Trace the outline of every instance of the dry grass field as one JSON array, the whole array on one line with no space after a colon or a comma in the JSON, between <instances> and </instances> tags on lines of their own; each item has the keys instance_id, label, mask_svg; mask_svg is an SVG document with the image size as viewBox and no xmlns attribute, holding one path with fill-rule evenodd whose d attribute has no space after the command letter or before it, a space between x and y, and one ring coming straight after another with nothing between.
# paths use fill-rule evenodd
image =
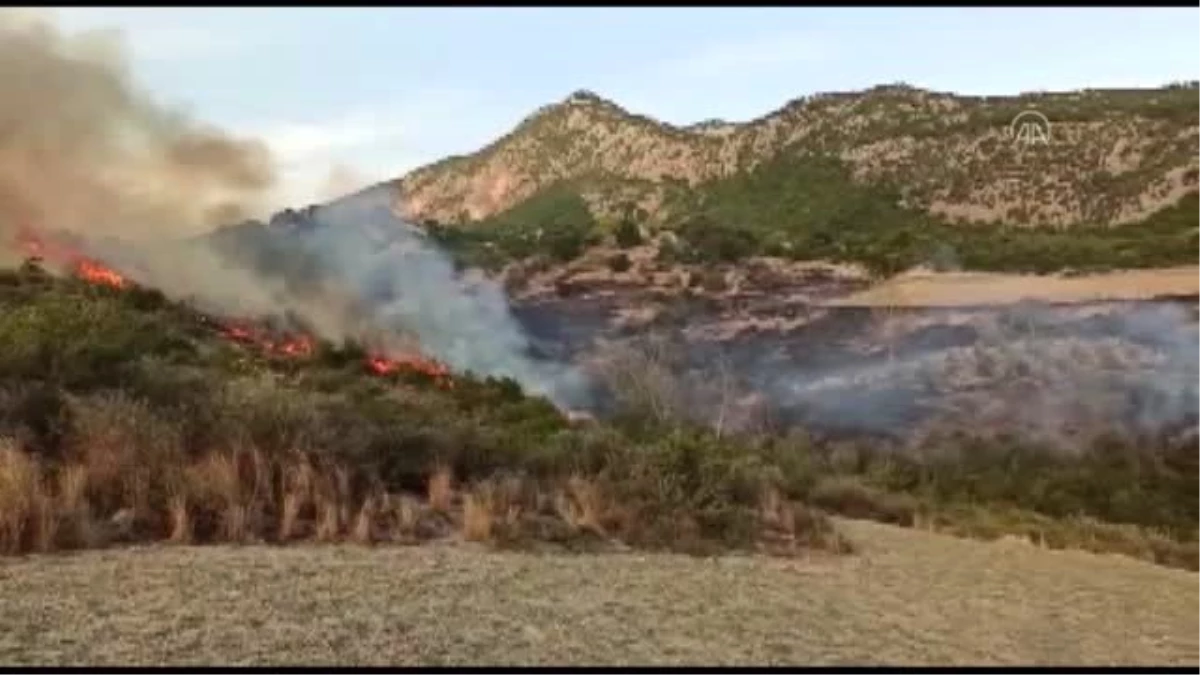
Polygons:
<instances>
[{"instance_id":1,"label":"dry grass field","mask_svg":"<svg viewBox=\"0 0 1200 675\"><path fill-rule=\"evenodd\" d=\"M794 560L747 555L705 559L670 555L618 554L570 556L488 552L465 545L365 548L354 546L151 547L0 559L0 664L155 664L1192 664L1198 663L1198 575L1111 556L1049 551L1018 542L985 543L864 522L838 521L863 550L858 555Z\"/></svg>"},{"instance_id":2,"label":"dry grass field","mask_svg":"<svg viewBox=\"0 0 1200 675\"><path fill-rule=\"evenodd\" d=\"M839 306L966 306L1008 304L1031 300L1054 303L1066 303L1113 300L1142 300L1166 296L1188 296L1200 294L1200 266L1182 266L1170 268L1113 271L1109 273L1074 276L1058 275L1028 275L970 272L940 272L917 271L906 273L859 293L832 300L829 304Z\"/></svg>"}]
</instances>

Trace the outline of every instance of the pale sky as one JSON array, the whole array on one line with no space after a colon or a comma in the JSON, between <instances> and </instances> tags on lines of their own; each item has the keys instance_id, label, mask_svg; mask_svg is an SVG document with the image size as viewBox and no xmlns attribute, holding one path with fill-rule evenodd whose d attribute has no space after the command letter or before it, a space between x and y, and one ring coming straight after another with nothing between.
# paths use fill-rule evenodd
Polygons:
<instances>
[{"instance_id":1,"label":"pale sky","mask_svg":"<svg viewBox=\"0 0 1200 675\"><path fill-rule=\"evenodd\" d=\"M999 94L1092 87L1142 87L1200 78L1200 8L296 8L86 8L54 9L65 32L111 27L124 32L135 80L165 104L184 108L203 121L266 140L278 155L292 199L315 202L333 166L343 166L361 183L391 178L445 156L473 151L504 133L539 106L560 100L576 89L589 89L633 111L680 125L716 117L736 121L760 116L799 96L903 81L923 88L971 94Z\"/></svg>"}]
</instances>

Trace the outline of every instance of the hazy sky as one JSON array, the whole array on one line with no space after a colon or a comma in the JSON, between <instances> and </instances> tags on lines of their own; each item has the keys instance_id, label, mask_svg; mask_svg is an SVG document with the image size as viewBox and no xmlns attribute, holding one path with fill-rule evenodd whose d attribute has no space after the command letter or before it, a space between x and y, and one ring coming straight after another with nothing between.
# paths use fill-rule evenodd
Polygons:
<instances>
[{"instance_id":1,"label":"hazy sky","mask_svg":"<svg viewBox=\"0 0 1200 675\"><path fill-rule=\"evenodd\" d=\"M183 107L205 121L267 140L283 162L291 193L302 201L316 198L333 165L344 165L362 182L392 177L442 156L472 151L508 130L538 106L561 99L576 89L590 89L634 111L679 124L714 118L738 120L759 116L798 96L903 81L926 88L978 94L1099 87L1154 86L1177 80L1200 79L1200 9L902 8L168 8L135 9L73 8L54 10L64 31L114 27L124 32L136 80L164 103Z\"/></svg>"}]
</instances>

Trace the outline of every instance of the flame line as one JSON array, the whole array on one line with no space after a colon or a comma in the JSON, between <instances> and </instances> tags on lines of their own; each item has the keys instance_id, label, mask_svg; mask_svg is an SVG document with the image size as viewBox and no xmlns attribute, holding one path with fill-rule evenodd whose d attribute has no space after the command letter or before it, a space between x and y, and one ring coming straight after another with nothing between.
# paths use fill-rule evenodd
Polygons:
<instances>
[{"instance_id":1,"label":"flame line","mask_svg":"<svg viewBox=\"0 0 1200 675\"><path fill-rule=\"evenodd\" d=\"M28 226L22 226L14 237L16 245L32 259L65 266L77 277L89 283L123 289L131 287L130 281L119 272L63 244L48 242ZM293 358L307 358L315 353L316 340L310 335L293 333L276 339L264 328L254 326L244 320L221 320L204 317L204 323L217 326L219 333L227 340L256 347L271 355ZM379 354L370 354L365 361L366 370L376 375L385 376L401 372L416 372L430 377L439 387L453 388L449 367L439 362L414 353L392 357Z\"/></svg>"}]
</instances>

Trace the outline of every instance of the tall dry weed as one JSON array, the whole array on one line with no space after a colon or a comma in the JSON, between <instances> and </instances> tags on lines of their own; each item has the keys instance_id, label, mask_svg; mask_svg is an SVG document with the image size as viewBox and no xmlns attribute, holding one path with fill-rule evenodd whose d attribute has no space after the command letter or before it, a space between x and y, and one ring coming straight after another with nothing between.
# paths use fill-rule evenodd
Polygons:
<instances>
[{"instance_id":1,"label":"tall dry weed","mask_svg":"<svg viewBox=\"0 0 1200 675\"><path fill-rule=\"evenodd\" d=\"M606 533L603 523L609 510L607 501L600 484L577 475L569 478L564 486L555 492L554 508L557 513L573 530L591 532L603 537Z\"/></svg>"},{"instance_id":2,"label":"tall dry weed","mask_svg":"<svg viewBox=\"0 0 1200 675\"><path fill-rule=\"evenodd\" d=\"M282 500L278 533L278 539L283 542L289 541L300 534L300 520L305 509L312 503L316 478L315 470L307 457L300 453L296 453L289 457L283 470Z\"/></svg>"},{"instance_id":3,"label":"tall dry weed","mask_svg":"<svg viewBox=\"0 0 1200 675\"><path fill-rule=\"evenodd\" d=\"M36 511L44 500L41 470L36 460L20 450L11 439L0 439L0 550L9 554L22 552L30 538L30 529L34 523Z\"/></svg>"},{"instance_id":4,"label":"tall dry weed","mask_svg":"<svg viewBox=\"0 0 1200 675\"><path fill-rule=\"evenodd\" d=\"M428 481L427 496L430 507L440 513L448 514L453 506L454 493L453 484L453 476L449 467L443 465L436 468Z\"/></svg>"},{"instance_id":5,"label":"tall dry weed","mask_svg":"<svg viewBox=\"0 0 1200 675\"><path fill-rule=\"evenodd\" d=\"M526 510L524 502L527 487L520 478L511 476L502 478L491 478L477 484L464 497L462 529L464 539L471 541L491 541L500 536L511 537L517 533L522 516Z\"/></svg>"},{"instance_id":6,"label":"tall dry weed","mask_svg":"<svg viewBox=\"0 0 1200 675\"><path fill-rule=\"evenodd\" d=\"M146 402L120 394L107 394L70 399L73 423L72 445L73 459L86 467L88 500L101 518L123 509L130 509L136 519L144 519L165 510L168 497L165 488L176 479L186 463L182 450L180 430L177 425L157 415Z\"/></svg>"}]
</instances>

